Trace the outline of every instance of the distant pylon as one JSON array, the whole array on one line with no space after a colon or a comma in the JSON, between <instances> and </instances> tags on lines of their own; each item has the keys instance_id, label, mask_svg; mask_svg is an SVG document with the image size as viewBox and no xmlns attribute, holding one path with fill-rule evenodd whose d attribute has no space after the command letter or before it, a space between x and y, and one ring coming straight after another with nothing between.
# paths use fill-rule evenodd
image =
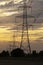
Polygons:
<instances>
[{"instance_id":1,"label":"distant pylon","mask_svg":"<svg viewBox=\"0 0 43 65\"><path fill-rule=\"evenodd\" d=\"M18 32L18 26L16 24L17 23L16 20L16 15L15 17L15 25L16 27L15 26L16 32L14 29L13 40L13 44L12 48L14 49L17 48L16 43L17 43L16 40L18 38L16 38L18 34L15 33Z\"/></svg>"},{"instance_id":2,"label":"distant pylon","mask_svg":"<svg viewBox=\"0 0 43 65\"><path fill-rule=\"evenodd\" d=\"M14 32L12 38L13 36L13 40L12 49L16 48L15 47L15 30L12 32ZM12 28L15 29L15 26Z\"/></svg>"}]
</instances>

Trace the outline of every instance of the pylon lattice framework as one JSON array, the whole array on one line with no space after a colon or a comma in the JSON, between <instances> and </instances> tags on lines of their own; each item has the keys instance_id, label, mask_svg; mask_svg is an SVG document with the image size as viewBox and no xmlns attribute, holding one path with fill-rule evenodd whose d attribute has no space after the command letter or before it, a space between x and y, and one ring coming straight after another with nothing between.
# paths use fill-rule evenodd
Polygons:
<instances>
[{"instance_id":1,"label":"pylon lattice framework","mask_svg":"<svg viewBox=\"0 0 43 65\"><path fill-rule=\"evenodd\" d=\"M23 9L23 17L22 15L23 19L22 30L21 42L20 47L21 49L23 46L23 40L25 31L24 33L25 29L26 26L26 30L27 40L28 46L27 46L29 50L28 49L29 53L31 53L31 49L29 39L28 29L28 25L27 16L27 8L31 8L31 4L30 6L27 6L26 4L26 0L23 1L24 3L22 7ZM21 7L20 6L20 8L21 8ZM33 9L31 9L31 10L32 10ZM18 15L18 17L19 17L19 16Z\"/></svg>"}]
</instances>

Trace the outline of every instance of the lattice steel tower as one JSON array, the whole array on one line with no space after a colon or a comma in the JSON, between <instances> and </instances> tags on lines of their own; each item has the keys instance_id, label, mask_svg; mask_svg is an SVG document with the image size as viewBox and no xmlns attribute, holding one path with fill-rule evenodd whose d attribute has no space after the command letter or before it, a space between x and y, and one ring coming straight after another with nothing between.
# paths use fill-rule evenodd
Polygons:
<instances>
[{"instance_id":1,"label":"lattice steel tower","mask_svg":"<svg viewBox=\"0 0 43 65\"><path fill-rule=\"evenodd\" d=\"M21 6L20 8L22 7L23 8L23 14L22 17L23 17L23 24L22 24L22 36L21 36L21 44L20 44L20 48L22 48L23 47L23 42L25 40L25 36L24 36L25 35L25 31L26 31L26 39L27 39L27 43L29 44L27 46L29 53L31 53L31 47L30 47L30 42L29 42L29 34L28 34L27 8L32 8L31 5L30 6L27 6L26 2L27 0L23 0L23 6ZM32 0L31 3L32 3ZM29 0L30 1L30 0ZM32 10L32 9L31 9ZM31 11L32 12L32 11ZM30 16L29 16L30 17ZM24 40L23 40L24 39Z\"/></svg>"}]
</instances>

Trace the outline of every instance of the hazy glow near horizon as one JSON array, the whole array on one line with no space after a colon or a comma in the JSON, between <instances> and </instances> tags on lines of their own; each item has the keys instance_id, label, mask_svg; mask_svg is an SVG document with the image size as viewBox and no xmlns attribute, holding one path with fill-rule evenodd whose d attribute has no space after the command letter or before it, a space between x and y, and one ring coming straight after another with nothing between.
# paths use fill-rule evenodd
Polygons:
<instances>
[{"instance_id":1,"label":"hazy glow near horizon","mask_svg":"<svg viewBox=\"0 0 43 65\"><path fill-rule=\"evenodd\" d=\"M13 41L13 35L14 35L14 32L12 30L8 30L9 28L5 28L3 27L3 28L0 28L0 41ZM43 30L40 30L40 29L39 30L30 30L28 31L29 32L29 38L31 41L37 40L38 38L43 37ZM16 31L16 33L15 33L17 36L15 37L15 41L18 41L19 42L21 41L21 33ZM17 34L20 34L19 36ZM24 36L26 38L26 36ZM36 34L39 34L39 35ZM40 34L41 34L41 35ZM40 36L39 36L40 35Z\"/></svg>"}]
</instances>

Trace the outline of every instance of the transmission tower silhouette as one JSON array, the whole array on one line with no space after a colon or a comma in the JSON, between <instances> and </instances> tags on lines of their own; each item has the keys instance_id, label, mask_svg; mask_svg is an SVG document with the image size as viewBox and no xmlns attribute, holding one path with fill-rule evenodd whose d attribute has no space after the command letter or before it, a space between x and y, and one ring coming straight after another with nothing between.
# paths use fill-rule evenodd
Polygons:
<instances>
[{"instance_id":1,"label":"transmission tower silhouette","mask_svg":"<svg viewBox=\"0 0 43 65\"><path fill-rule=\"evenodd\" d=\"M27 17L27 9L26 0L24 0L23 12L23 20L22 31L21 41L20 48L22 47L23 40L24 32L24 30L25 32L24 27L26 27L27 37L27 42L28 40L27 44L28 42L29 53L31 53L31 49L29 39L28 28ZM30 5L29 8L31 8Z\"/></svg>"},{"instance_id":2,"label":"transmission tower silhouette","mask_svg":"<svg viewBox=\"0 0 43 65\"><path fill-rule=\"evenodd\" d=\"M22 32L21 39L20 48L23 48L23 42L25 40L24 36L26 30L26 36L28 45L27 46L29 53L31 53L31 49L29 39L28 26L27 16L29 18L34 17L31 15L27 15L27 8L30 8L31 10L31 14L32 12L32 8L31 4L28 6L27 7L26 0L23 0L23 6L19 6L19 8L23 8L23 15L19 16L15 16L18 18L23 18L22 28ZM31 26L33 25L28 25ZM29 0L29 1L30 1L31 0ZM31 2L32 4L32 1ZM25 48L25 50L26 50L26 49ZM24 39L24 40L23 40L23 39Z\"/></svg>"}]
</instances>

